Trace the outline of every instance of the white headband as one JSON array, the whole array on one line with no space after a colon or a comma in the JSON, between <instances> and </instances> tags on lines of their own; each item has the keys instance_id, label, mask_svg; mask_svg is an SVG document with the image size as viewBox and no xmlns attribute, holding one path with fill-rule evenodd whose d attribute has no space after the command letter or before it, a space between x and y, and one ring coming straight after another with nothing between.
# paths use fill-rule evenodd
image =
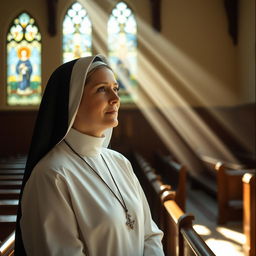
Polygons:
<instances>
[{"instance_id":1,"label":"white headband","mask_svg":"<svg viewBox=\"0 0 256 256\"><path fill-rule=\"evenodd\" d=\"M107 64L101 61L96 61L94 62L90 65L90 66L88 70L88 73L94 69L98 66L102 65L107 66Z\"/></svg>"}]
</instances>

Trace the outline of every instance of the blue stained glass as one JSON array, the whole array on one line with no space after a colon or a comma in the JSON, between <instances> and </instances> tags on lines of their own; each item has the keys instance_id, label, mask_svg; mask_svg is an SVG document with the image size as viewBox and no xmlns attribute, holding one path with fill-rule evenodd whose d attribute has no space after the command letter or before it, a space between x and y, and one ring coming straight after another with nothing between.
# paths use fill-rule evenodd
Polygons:
<instances>
[{"instance_id":1,"label":"blue stained glass","mask_svg":"<svg viewBox=\"0 0 256 256\"><path fill-rule=\"evenodd\" d=\"M137 64L137 24L134 15L132 11L125 2L119 2L112 11L108 23L108 41L109 59L110 63L114 70L118 68L123 70L127 75L131 81L134 86L136 86ZM120 85L120 93L121 101L127 103L132 102L132 99L122 82L117 77L118 81Z\"/></svg>"},{"instance_id":2,"label":"blue stained glass","mask_svg":"<svg viewBox=\"0 0 256 256\"><path fill-rule=\"evenodd\" d=\"M92 27L91 22L85 9L80 3L76 2L67 10L63 23L63 63L77 58L91 55L92 41Z\"/></svg>"},{"instance_id":3,"label":"blue stained glass","mask_svg":"<svg viewBox=\"0 0 256 256\"><path fill-rule=\"evenodd\" d=\"M34 19L28 13L22 13L16 17L10 26L7 36L7 104L12 106L19 105L38 105L41 101L41 94L42 90L41 85L41 35Z\"/></svg>"}]
</instances>

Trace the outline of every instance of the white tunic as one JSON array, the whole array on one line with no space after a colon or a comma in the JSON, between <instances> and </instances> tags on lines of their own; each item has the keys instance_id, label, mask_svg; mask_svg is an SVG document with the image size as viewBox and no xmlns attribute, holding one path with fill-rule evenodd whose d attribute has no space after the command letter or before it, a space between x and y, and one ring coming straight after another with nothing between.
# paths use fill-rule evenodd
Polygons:
<instances>
[{"instance_id":1,"label":"white tunic","mask_svg":"<svg viewBox=\"0 0 256 256\"><path fill-rule=\"evenodd\" d=\"M42 255L74 256L88 255L93 256L151 256L155 255L160 256L164 255L161 242L162 233L151 219L150 211L145 196L128 160L118 152L102 147L104 138L98 138L82 134L72 128L65 140L98 172L121 201L119 193L101 156L103 156L120 190L128 210L135 222L135 227L132 231L126 224L126 219L124 209L109 189L91 169L76 155L70 149L63 141L52 149L35 167L25 187L21 203L22 207L21 230L25 249L28 255L38 256Z\"/></svg>"}]
</instances>

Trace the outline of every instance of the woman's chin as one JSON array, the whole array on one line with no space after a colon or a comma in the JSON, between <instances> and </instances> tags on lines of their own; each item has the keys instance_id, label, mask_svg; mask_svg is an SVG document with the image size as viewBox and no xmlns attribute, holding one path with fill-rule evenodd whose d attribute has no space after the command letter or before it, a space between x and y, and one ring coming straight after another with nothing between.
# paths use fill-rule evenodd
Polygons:
<instances>
[{"instance_id":1,"label":"woman's chin","mask_svg":"<svg viewBox=\"0 0 256 256\"><path fill-rule=\"evenodd\" d=\"M119 125L117 124L119 123L117 119L112 119L114 120L109 120L108 125L107 123L108 128L113 128Z\"/></svg>"},{"instance_id":2,"label":"woman's chin","mask_svg":"<svg viewBox=\"0 0 256 256\"><path fill-rule=\"evenodd\" d=\"M113 126L113 127L117 127L119 123L118 120L116 120L114 125Z\"/></svg>"}]
</instances>

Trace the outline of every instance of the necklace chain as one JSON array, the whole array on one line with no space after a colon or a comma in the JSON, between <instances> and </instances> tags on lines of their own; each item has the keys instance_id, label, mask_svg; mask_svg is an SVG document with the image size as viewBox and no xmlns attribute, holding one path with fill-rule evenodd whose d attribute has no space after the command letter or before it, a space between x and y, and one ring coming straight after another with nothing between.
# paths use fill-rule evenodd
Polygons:
<instances>
[{"instance_id":1,"label":"necklace chain","mask_svg":"<svg viewBox=\"0 0 256 256\"><path fill-rule=\"evenodd\" d=\"M100 154L103 161L107 168L109 173L110 173L111 178L115 185L121 198L121 201L111 188L100 175L85 159L72 148L68 142L64 139L64 141L68 147L72 150L73 153L79 157L82 161L86 163L89 168L94 172L107 187L118 201L124 210L125 211L126 219L126 224L130 229L134 229L134 226L135 220L132 220L127 207L124 200L119 188L108 166L102 154Z\"/></svg>"}]
</instances>

